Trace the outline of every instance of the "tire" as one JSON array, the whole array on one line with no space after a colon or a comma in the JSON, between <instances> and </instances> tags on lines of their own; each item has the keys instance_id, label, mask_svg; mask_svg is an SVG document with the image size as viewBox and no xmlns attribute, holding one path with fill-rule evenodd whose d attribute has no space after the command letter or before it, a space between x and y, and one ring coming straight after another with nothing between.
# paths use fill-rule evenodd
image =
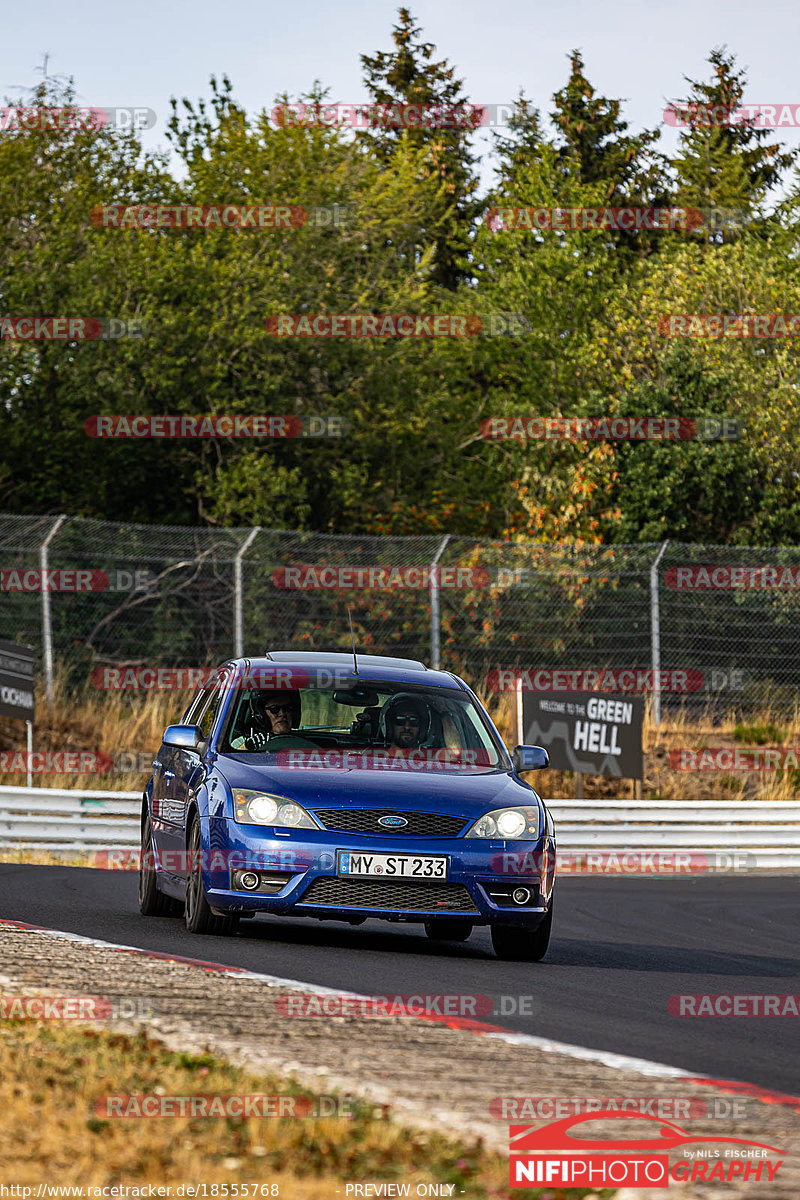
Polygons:
<instances>
[{"instance_id":1,"label":"tire","mask_svg":"<svg viewBox=\"0 0 800 1200\"><path fill-rule=\"evenodd\" d=\"M543 959L549 947L552 924L553 900L552 895L548 912L540 925L533 931L518 927L495 925L491 926L491 936L493 947L498 958L509 961L537 962Z\"/></svg>"},{"instance_id":2,"label":"tire","mask_svg":"<svg viewBox=\"0 0 800 1200\"><path fill-rule=\"evenodd\" d=\"M148 810L145 816L142 832L138 891L140 913L145 916L179 916L183 907L180 902L158 890L157 883L157 875L154 865L154 854L151 818Z\"/></svg>"},{"instance_id":3,"label":"tire","mask_svg":"<svg viewBox=\"0 0 800 1200\"><path fill-rule=\"evenodd\" d=\"M465 942L471 935L473 927L469 922L455 919L451 920L425 921L424 926L426 934L431 940L440 941Z\"/></svg>"},{"instance_id":4,"label":"tire","mask_svg":"<svg viewBox=\"0 0 800 1200\"><path fill-rule=\"evenodd\" d=\"M212 913L206 897L202 876L202 849L199 820L195 815L189 830L188 847L189 868L187 874L185 910L185 923L187 931L196 934L212 934L222 936L229 936L237 931L239 920L238 916L218 916Z\"/></svg>"}]
</instances>

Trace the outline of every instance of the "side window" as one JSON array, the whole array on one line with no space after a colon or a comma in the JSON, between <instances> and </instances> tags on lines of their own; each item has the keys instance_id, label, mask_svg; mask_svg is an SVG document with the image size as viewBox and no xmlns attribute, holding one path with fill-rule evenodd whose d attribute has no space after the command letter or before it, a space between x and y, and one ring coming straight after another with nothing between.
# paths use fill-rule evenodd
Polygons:
<instances>
[{"instance_id":1,"label":"side window","mask_svg":"<svg viewBox=\"0 0 800 1200\"><path fill-rule=\"evenodd\" d=\"M210 736L215 717L224 693L225 682L223 678L212 691L199 716L195 718L193 723L199 725L202 731L203 739L207 741Z\"/></svg>"},{"instance_id":2,"label":"side window","mask_svg":"<svg viewBox=\"0 0 800 1200\"><path fill-rule=\"evenodd\" d=\"M181 722L183 724L191 724L202 725L203 714L207 708L211 695L217 697L216 705L219 701L218 691L220 682L224 686L230 677L231 669L229 664L218 668L215 672L205 673L205 681L193 698L184 713ZM214 711L211 713L211 721L213 722Z\"/></svg>"},{"instance_id":3,"label":"side window","mask_svg":"<svg viewBox=\"0 0 800 1200\"><path fill-rule=\"evenodd\" d=\"M196 724L195 717L199 715L205 702L208 697L208 693L201 689L195 695L186 709L181 719L181 724Z\"/></svg>"}]
</instances>

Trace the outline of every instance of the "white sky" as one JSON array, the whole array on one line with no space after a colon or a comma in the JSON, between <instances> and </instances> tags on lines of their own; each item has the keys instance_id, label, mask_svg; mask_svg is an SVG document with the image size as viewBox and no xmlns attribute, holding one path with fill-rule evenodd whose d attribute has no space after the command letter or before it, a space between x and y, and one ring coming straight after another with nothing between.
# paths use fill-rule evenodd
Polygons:
<instances>
[{"instance_id":1,"label":"white sky","mask_svg":"<svg viewBox=\"0 0 800 1200\"><path fill-rule=\"evenodd\" d=\"M343 0L339 5L310 0L293 3L257 0L173 0L154 9L125 3L95 8L47 0L24 6L1 0L0 95L25 99L12 85L34 86L45 50L50 53L49 73L74 76L81 102L87 105L149 107L157 112L157 126L143 136L146 146L164 146L169 96L207 97L209 75L230 75L236 98L250 111L269 106L283 90L295 95L319 79L339 102L365 101L359 54L389 48L398 5L394 0ZM560 4L510 0L488 5L484 0L416 0L410 6L425 35L456 68L473 103L497 104L513 101L520 88L546 113L553 93L566 82L570 49L582 49L588 78L600 94L627 99L622 112L634 131L660 124L665 101L684 94L683 76L708 77L707 54L714 45L728 45L748 72L747 102L800 105L797 51L800 9L786 0L726 0L726 4L701 4L694 0L569 0ZM780 135L789 146L800 146L800 129L789 128ZM669 130L660 147L669 152L676 136Z\"/></svg>"}]
</instances>

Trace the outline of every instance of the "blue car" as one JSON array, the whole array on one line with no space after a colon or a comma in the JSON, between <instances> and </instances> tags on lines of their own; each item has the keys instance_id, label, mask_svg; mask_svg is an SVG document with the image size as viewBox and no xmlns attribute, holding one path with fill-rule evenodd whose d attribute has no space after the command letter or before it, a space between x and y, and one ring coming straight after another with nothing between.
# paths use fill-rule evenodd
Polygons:
<instances>
[{"instance_id":1,"label":"blue car","mask_svg":"<svg viewBox=\"0 0 800 1200\"><path fill-rule=\"evenodd\" d=\"M369 918L422 923L433 940L465 941L475 925L488 925L498 957L537 962L546 954L551 932L556 852L554 821L539 795L519 776L549 764L542 747L518 746L510 756L489 716L472 690L458 676L406 659L338 653L272 652L261 658L230 660L209 675L178 723L167 727L144 794L141 817L140 911L147 916L183 915L190 933L232 934L242 920L261 913L361 923Z\"/></svg>"}]
</instances>

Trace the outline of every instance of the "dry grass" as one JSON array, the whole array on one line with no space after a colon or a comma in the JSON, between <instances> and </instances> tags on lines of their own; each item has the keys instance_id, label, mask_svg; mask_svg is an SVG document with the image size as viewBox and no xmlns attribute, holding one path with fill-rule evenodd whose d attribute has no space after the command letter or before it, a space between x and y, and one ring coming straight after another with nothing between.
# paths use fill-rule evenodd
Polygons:
<instances>
[{"instance_id":1,"label":"dry grass","mask_svg":"<svg viewBox=\"0 0 800 1200\"><path fill-rule=\"evenodd\" d=\"M90 751L111 756L122 754L127 755L129 766L141 756L143 770L106 771L92 774L51 774L34 776L34 786L107 790L140 791L150 775L149 764L158 749L165 726L177 719L191 697L191 692L182 693L159 691L141 693L118 691L100 691L87 683L81 690L70 689L63 676L56 677L52 709L42 687L36 691L36 723L34 729L34 751ZM26 750L26 732L23 723L0 718L0 750ZM0 777L3 784L15 786L26 785L25 773L8 773Z\"/></svg>"},{"instance_id":2,"label":"dry grass","mask_svg":"<svg viewBox=\"0 0 800 1200\"><path fill-rule=\"evenodd\" d=\"M783 801L800 799L800 771L765 770L744 772L696 771L679 771L668 766L668 751L684 748L735 747L747 751L766 744L797 748L800 762L800 706L788 715L785 709L766 705L744 725L733 707L721 716L710 707L699 715L683 709L663 714L659 726L653 722L652 701L646 702L643 732L644 762L643 798L669 800L746 800ZM479 694L508 746L513 746L517 740L515 696L508 694ZM549 770L536 773L534 786L542 796L554 799L574 797L574 782L571 772ZM588 775L583 778L585 795L589 798L627 798L632 792L632 782Z\"/></svg>"},{"instance_id":3,"label":"dry grass","mask_svg":"<svg viewBox=\"0 0 800 1200\"><path fill-rule=\"evenodd\" d=\"M35 775L34 785L57 788L104 789L140 792L150 775L150 765L165 726L176 719L190 698L190 693L160 692L102 692L87 685L80 692L70 691L62 677L56 680L55 702L51 711L43 693L38 693L34 750L91 750L109 755L126 754L129 767L138 755L141 769L95 774ZM781 735L782 746L800 746L800 707L787 716L785 710L766 705L742 728L734 708L715 718L710 708L699 716L680 709L664 715L659 727L653 723L651 702L646 703L644 727L645 774L642 795L655 799L784 800L800 798L800 771L706 772L677 771L669 767L666 754L675 748L736 747L746 750L764 744L765 732ZM509 747L516 743L515 698L510 694L479 694ZM536 775L536 787L544 797L571 798L575 784L569 772L545 771ZM631 790L630 782L594 776L583 777L586 797L627 797ZM0 718L0 750L25 750L25 727L20 723ZM25 785L24 773L0 775L2 784Z\"/></svg>"},{"instance_id":4,"label":"dry grass","mask_svg":"<svg viewBox=\"0 0 800 1200\"><path fill-rule=\"evenodd\" d=\"M534 1199L542 1190L508 1188L508 1158L485 1149L482 1142L459 1142L437 1132L403 1128L384 1110L343 1096L347 1115L327 1118L107 1118L95 1112L95 1101L108 1095L164 1095L255 1094L312 1096L307 1090L284 1081L252 1075L212 1056L171 1052L143 1031L133 1036L82 1026L6 1021L0 1028L0 1104L3 1114L3 1137L0 1143L0 1182L29 1185L41 1181L85 1186L202 1183L244 1184L278 1185L280 1200L334 1199L346 1182L400 1181L411 1185L411 1196L420 1183L454 1184L452 1197ZM570 1190L570 1196L586 1196L585 1190Z\"/></svg>"}]
</instances>

